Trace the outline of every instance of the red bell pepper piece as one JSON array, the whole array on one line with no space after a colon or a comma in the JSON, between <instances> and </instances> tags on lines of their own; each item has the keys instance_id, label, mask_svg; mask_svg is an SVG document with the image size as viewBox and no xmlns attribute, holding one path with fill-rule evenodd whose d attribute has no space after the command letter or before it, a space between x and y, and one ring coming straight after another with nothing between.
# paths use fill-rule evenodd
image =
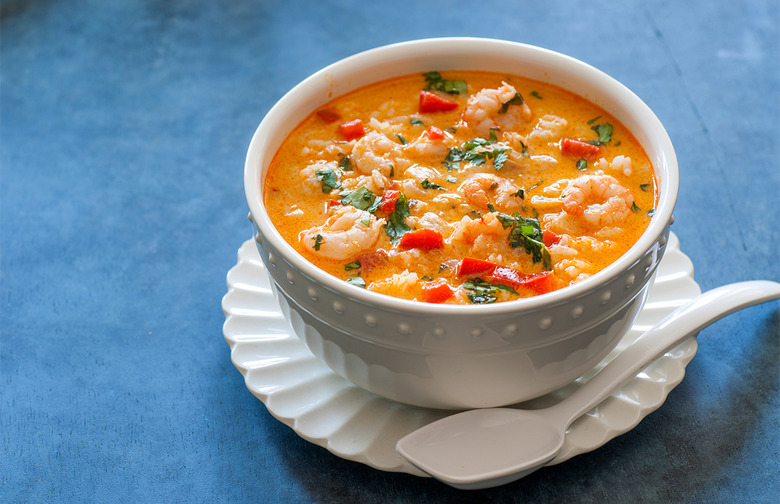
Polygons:
<instances>
[{"instance_id":1,"label":"red bell pepper piece","mask_svg":"<svg viewBox=\"0 0 780 504\"><path fill-rule=\"evenodd\" d=\"M524 280L527 278L524 274L517 270L509 267L497 266L490 275L491 282L495 284L507 285L514 288L522 285Z\"/></svg>"},{"instance_id":2,"label":"red bell pepper piece","mask_svg":"<svg viewBox=\"0 0 780 504\"><path fill-rule=\"evenodd\" d=\"M561 241L561 237L555 233L546 229L543 233L542 238L544 245L548 247Z\"/></svg>"},{"instance_id":3,"label":"red bell pepper piece","mask_svg":"<svg viewBox=\"0 0 780 504\"><path fill-rule=\"evenodd\" d=\"M323 120L328 123L332 123L340 119L342 117L338 113L333 110L329 109L321 109L316 112L319 117Z\"/></svg>"},{"instance_id":4,"label":"red bell pepper piece","mask_svg":"<svg viewBox=\"0 0 780 504\"><path fill-rule=\"evenodd\" d=\"M427 131L427 135L430 140L439 140L444 138L444 134L442 130L439 128L434 126L430 126Z\"/></svg>"},{"instance_id":5,"label":"red bell pepper piece","mask_svg":"<svg viewBox=\"0 0 780 504\"><path fill-rule=\"evenodd\" d=\"M585 142L568 138L563 138L560 143L560 150L563 155L584 159L591 159L600 154L601 150L599 146Z\"/></svg>"},{"instance_id":6,"label":"red bell pepper piece","mask_svg":"<svg viewBox=\"0 0 780 504\"><path fill-rule=\"evenodd\" d=\"M399 247L404 249L409 248L415 248L424 250L428 250L442 247L444 243L442 234L434 230L424 228L404 233L399 242Z\"/></svg>"},{"instance_id":7,"label":"red bell pepper piece","mask_svg":"<svg viewBox=\"0 0 780 504\"><path fill-rule=\"evenodd\" d=\"M533 275L528 276L515 269L506 267L497 266L490 276L490 281L495 284L507 285L514 288L523 287L531 290L538 294L542 294L554 290L554 278L551 271L547 271Z\"/></svg>"},{"instance_id":8,"label":"red bell pepper piece","mask_svg":"<svg viewBox=\"0 0 780 504\"><path fill-rule=\"evenodd\" d=\"M441 111L447 111L452 110L458 107L457 102L441 97L436 94L423 90L421 90L419 98L419 105L418 109L420 113L425 113Z\"/></svg>"},{"instance_id":9,"label":"red bell pepper piece","mask_svg":"<svg viewBox=\"0 0 780 504\"><path fill-rule=\"evenodd\" d=\"M400 195L400 191L396 190L386 190L383 194L379 206L379 210L388 214L389 214L395 211L395 204Z\"/></svg>"},{"instance_id":10,"label":"red bell pepper piece","mask_svg":"<svg viewBox=\"0 0 780 504\"><path fill-rule=\"evenodd\" d=\"M351 140L356 139L362 137L365 133L364 127L362 122L359 118L355 120L346 122L339 125L339 130L342 134L347 140Z\"/></svg>"},{"instance_id":11,"label":"red bell pepper piece","mask_svg":"<svg viewBox=\"0 0 780 504\"><path fill-rule=\"evenodd\" d=\"M440 280L442 281L431 282L422 284L422 295L423 301L431 303L442 303L454 295L454 289L448 285L446 281Z\"/></svg>"},{"instance_id":12,"label":"red bell pepper piece","mask_svg":"<svg viewBox=\"0 0 780 504\"><path fill-rule=\"evenodd\" d=\"M492 273L497 266L496 264L491 262L467 257L460 261L456 269L456 275L463 276L477 274Z\"/></svg>"},{"instance_id":13,"label":"red bell pepper piece","mask_svg":"<svg viewBox=\"0 0 780 504\"><path fill-rule=\"evenodd\" d=\"M538 294L544 294L553 291L555 287L554 277L552 271L547 271L527 277L521 285L534 291Z\"/></svg>"}]
</instances>

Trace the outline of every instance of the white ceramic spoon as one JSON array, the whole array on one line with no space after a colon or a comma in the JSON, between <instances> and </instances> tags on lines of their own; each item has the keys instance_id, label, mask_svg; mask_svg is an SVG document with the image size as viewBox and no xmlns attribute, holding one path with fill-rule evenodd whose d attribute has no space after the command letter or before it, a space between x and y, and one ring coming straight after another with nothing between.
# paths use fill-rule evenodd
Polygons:
<instances>
[{"instance_id":1,"label":"white ceramic spoon","mask_svg":"<svg viewBox=\"0 0 780 504\"><path fill-rule=\"evenodd\" d=\"M683 340L730 313L760 303L780 298L780 284L768 281L751 281L727 285L704 293L676 310L632 343L573 394L554 406L538 410L524 410L508 408L477 409L455 414L422 427L399 440L396 446L398 453L420 469L437 479L457 488L478 489L501 485L521 478L545 465L559 453L563 445L566 430L573 421L601 402L617 388Z\"/></svg>"}]
</instances>

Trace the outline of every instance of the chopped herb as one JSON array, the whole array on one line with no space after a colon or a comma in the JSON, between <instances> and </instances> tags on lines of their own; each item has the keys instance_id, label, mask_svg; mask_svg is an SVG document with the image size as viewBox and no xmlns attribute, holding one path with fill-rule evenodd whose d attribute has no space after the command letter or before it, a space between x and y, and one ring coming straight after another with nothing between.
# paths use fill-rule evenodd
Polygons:
<instances>
[{"instance_id":1,"label":"chopped herb","mask_svg":"<svg viewBox=\"0 0 780 504\"><path fill-rule=\"evenodd\" d=\"M449 127L444 130L450 133L453 134L457 133L457 129L454 127Z\"/></svg>"},{"instance_id":2,"label":"chopped herb","mask_svg":"<svg viewBox=\"0 0 780 504\"><path fill-rule=\"evenodd\" d=\"M503 103L499 111L499 114L503 114L507 112L510 106L514 105L519 106L524 104L524 100L520 93L516 92L514 96L508 101Z\"/></svg>"},{"instance_id":3,"label":"chopped herb","mask_svg":"<svg viewBox=\"0 0 780 504\"><path fill-rule=\"evenodd\" d=\"M361 288L366 288L366 280L359 276L348 276L346 280L347 283Z\"/></svg>"},{"instance_id":4,"label":"chopped herb","mask_svg":"<svg viewBox=\"0 0 780 504\"><path fill-rule=\"evenodd\" d=\"M602 117L600 116L598 116L588 121L587 122L588 125L594 124L593 123Z\"/></svg>"},{"instance_id":5,"label":"chopped herb","mask_svg":"<svg viewBox=\"0 0 780 504\"><path fill-rule=\"evenodd\" d=\"M435 278L429 275L424 275L420 277L422 279L420 280L429 281L433 281L434 279Z\"/></svg>"},{"instance_id":6,"label":"chopped herb","mask_svg":"<svg viewBox=\"0 0 780 504\"><path fill-rule=\"evenodd\" d=\"M339 168L343 171L347 172L349 171L353 171L353 168L351 160L349 156L344 156L339 162Z\"/></svg>"},{"instance_id":7,"label":"chopped herb","mask_svg":"<svg viewBox=\"0 0 780 504\"><path fill-rule=\"evenodd\" d=\"M450 268L447 264L441 263L439 266L438 273L449 270Z\"/></svg>"},{"instance_id":8,"label":"chopped herb","mask_svg":"<svg viewBox=\"0 0 780 504\"><path fill-rule=\"evenodd\" d=\"M649 191L652 186L652 184L646 183L647 184L642 184L640 185L640 189L643 191Z\"/></svg>"},{"instance_id":9,"label":"chopped herb","mask_svg":"<svg viewBox=\"0 0 780 504\"><path fill-rule=\"evenodd\" d=\"M409 204L407 197L401 192L395 203L395 208L393 212L389 214L387 222L385 226L385 232L391 239L394 242L411 229L405 222L405 218L410 215Z\"/></svg>"},{"instance_id":10,"label":"chopped herb","mask_svg":"<svg viewBox=\"0 0 780 504\"><path fill-rule=\"evenodd\" d=\"M463 94L467 93L468 89L466 82L463 80L447 80L442 78L441 74L437 71L433 71L422 74L427 83L424 89L427 90L434 90L443 91L450 94Z\"/></svg>"},{"instance_id":11,"label":"chopped herb","mask_svg":"<svg viewBox=\"0 0 780 504\"><path fill-rule=\"evenodd\" d=\"M315 173L322 186L322 192L327 193L331 192L334 189L341 187L340 177L340 173L330 168L325 169L319 169L315 170Z\"/></svg>"},{"instance_id":12,"label":"chopped herb","mask_svg":"<svg viewBox=\"0 0 780 504\"><path fill-rule=\"evenodd\" d=\"M523 189L519 189L519 190L512 194L512 196L518 197L522 199L524 199L524 191Z\"/></svg>"},{"instance_id":13,"label":"chopped herb","mask_svg":"<svg viewBox=\"0 0 780 504\"><path fill-rule=\"evenodd\" d=\"M576 168L581 171L583 171L587 169L587 162L585 159L581 159L576 162Z\"/></svg>"},{"instance_id":14,"label":"chopped herb","mask_svg":"<svg viewBox=\"0 0 780 504\"><path fill-rule=\"evenodd\" d=\"M525 157L527 157L529 156L527 146L521 141L520 140L521 148L521 155Z\"/></svg>"},{"instance_id":15,"label":"chopped herb","mask_svg":"<svg viewBox=\"0 0 780 504\"><path fill-rule=\"evenodd\" d=\"M444 190L444 187L441 186L435 183L429 182L429 180L428 179L424 179L421 183L422 188L425 189Z\"/></svg>"},{"instance_id":16,"label":"chopped herb","mask_svg":"<svg viewBox=\"0 0 780 504\"><path fill-rule=\"evenodd\" d=\"M503 165L508 159L508 154L509 148L505 148L499 152L495 155L494 162L494 166L496 170L500 170L503 166ZM494 149L494 153L499 149Z\"/></svg>"},{"instance_id":17,"label":"chopped herb","mask_svg":"<svg viewBox=\"0 0 780 504\"><path fill-rule=\"evenodd\" d=\"M641 211L641 208L637 206L635 202L632 202L632 205L631 210L635 212L637 212Z\"/></svg>"},{"instance_id":18,"label":"chopped herb","mask_svg":"<svg viewBox=\"0 0 780 504\"><path fill-rule=\"evenodd\" d=\"M496 131L500 131L500 129L498 128L491 128L490 131L488 141L489 144L494 144L498 142Z\"/></svg>"},{"instance_id":19,"label":"chopped herb","mask_svg":"<svg viewBox=\"0 0 780 504\"><path fill-rule=\"evenodd\" d=\"M655 211L655 209L648 209L646 213L647 215L652 217L654 215Z\"/></svg>"},{"instance_id":20,"label":"chopped herb","mask_svg":"<svg viewBox=\"0 0 780 504\"><path fill-rule=\"evenodd\" d=\"M486 160L493 159L496 170L500 170L508 158L508 152L512 149L509 147L495 147L491 149L484 148L496 143L496 136L492 130L491 135L489 139L478 137L468 141L464 142L461 148L455 147L450 148L446 157L443 163L450 171L453 169L459 169L459 161L465 161L475 165L479 165L484 164Z\"/></svg>"},{"instance_id":21,"label":"chopped herb","mask_svg":"<svg viewBox=\"0 0 780 504\"><path fill-rule=\"evenodd\" d=\"M531 91L530 95L535 98L540 99L540 100L543 99L542 97L538 92L534 90L535 91Z\"/></svg>"},{"instance_id":22,"label":"chopped herb","mask_svg":"<svg viewBox=\"0 0 780 504\"><path fill-rule=\"evenodd\" d=\"M343 196L341 203L344 205L350 205L356 208L373 213L378 207L381 201L381 197L375 195L365 187L362 186L354 191L344 191L339 195Z\"/></svg>"},{"instance_id":23,"label":"chopped herb","mask_svg":"<svg viewBox=\"0 0 780 504\"><path fill-rule=\"evenodd\" d=\"M546 270L551 270L551 258L549 252L544 244L542 239L543 233L538 220L531 218L524 218L517 211L510 215L500 213L496 214L504 229L511 228L508 236L509 244L514 248L522 246L528 253L532 254L533 262L542 262Z\"/></svg>"},{"instance_id":24,"label":"chopped herb","mask_svg":"<svg viewBox=\"0 0 780 504\"><path fill-rule=\"evenodd\" d=\"M394 174L394 166L392 163L390 166L389 178L393 178Z\"/></svg>"},{"instance_id":25,"label":"chopped herb","mask_svg":"<svg viewBox=\"0 0 780 504\"><path fill-rule=\"evenodd\" d=\"M598 140L589 141L588 143L595 145L603 145L610 142L612 137L613 126L608 123L602 123L591 127L592 130L596 131L599 137Z\"/></svg>"},{"instance_id":26,"label":"chopped herb","mask_svg":"<svg viewBox=\"0 0 780 504\"><path fill-rule=\"evenodd\" d=\"M402 145L407 145L408 143L403 136L397 133L396 134L397 138L398 138Z\"/></svg>"},{"instance_id":27,"label":"chopped herb","mask_svg":"<svg viewBox=\"0 0 780 504\"><path fill-rule=\"evenodd\" d=\"M314 237L314 243L313 247L315 251L319 251L321 245L323 241L323 239L322 235L318 234Z\"/></svg>"},{"instance_id":28,"label":"chopped herb","mask_svg":"<svg viewBox=\"0 0 780 504\"><path fill-rule=\"evenodd\" d=\"M527 190L530 191L541 185L544 181L543 179L540 179L537 183L528 188Z\"/></svg>"},{"instance_id":29,"label":"chopped herb","mask_svg":"<svg viewBox=\"0 0 780 504\"><path fill-rule=\"evenodd\" d=\"M500 284L493 284L481 278L474 278L468 280L462 284L462 288L472 291L466 294L472 304L487 304L495 302L497 299L496 292L501 291L508 292L515 295L519 294L511 287Z\"/></svg>"},{"instance_id":30,"label":"chopped herb","mask_svg":"<svg viewBox=\"0 0 780 504\"><path fill-rule=\"evenodd\" d=\"M447 167L448 171L459 170L460 166L461 154L462 150L456 147L452 147L448 149L448 153L442 163Z\"/></svg>"},{"instance_id":31,"label":"chopped herb","mask_svg":"<svg viewBox=\"0 0 780 504\"><path fill-rule=\"evenodd\" d=\"M457 183L458 179L456 177L452 176L448 176L447 179L448 182L453 183Z\"/></svg>"},{"instance_id":32,"label":"chopped herb","mask_svg":"<svg viewBox=\"0 0 780 504\"><path fill-rule=\"evenodd\" d=\"M496 213L497 211L495 208L493 204L489 203L487 205L488 210L492 213Z\"/></svg>"},{"instance_id":33,"label":"chopped herb","mask_svg":"<svg viewBox=\"0 0 780 504\"><path fill-rule=\"evenodd\" d=\"M345 271L349 271L361 268L361 264L359 261L355 261L349 263L345 265Z\"/></svg>"},{"instance_id":34,"label":"chopped herb","mask_svg":"<svg viewBox=\"0 0 780 504\"><path fill-rule=\"evenodd\" d=\"M411 119L409 122L414 125L424 125L423 121L422 121L418 119Z\"/></svg>"}]
</instances>

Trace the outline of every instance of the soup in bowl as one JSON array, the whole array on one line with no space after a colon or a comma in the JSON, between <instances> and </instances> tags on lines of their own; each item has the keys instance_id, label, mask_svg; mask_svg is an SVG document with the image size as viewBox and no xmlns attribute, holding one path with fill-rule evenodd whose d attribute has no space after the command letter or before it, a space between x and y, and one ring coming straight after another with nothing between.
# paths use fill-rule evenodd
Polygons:
<instances>
[{"instance_id":1,"label":"soup in bowl","mask_svg":"<svg viewBox=\"0 0 780 504\"><path fill-rule=\"evenodd\" d=\"M641 100L614 79L578 60L533 46L489 39L451 38L407 42L360 53L317 72L286 94L263 119L251 142L245 166L245 187L259 250L283 312L296 333L320 360L354 384L390 399L421 406L450 409L507 405L542 395L566 384L597 364L620 340L641 308L664 249L677 190L677 166L671 142L657 118Z\"/></svg>"}]
</instances>

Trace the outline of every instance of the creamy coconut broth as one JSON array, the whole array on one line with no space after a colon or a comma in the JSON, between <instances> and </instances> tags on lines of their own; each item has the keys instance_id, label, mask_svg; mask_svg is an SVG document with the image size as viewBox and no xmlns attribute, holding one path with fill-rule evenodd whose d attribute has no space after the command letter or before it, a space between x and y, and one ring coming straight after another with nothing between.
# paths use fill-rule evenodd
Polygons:
<instances>
[{"instance_id":1,"label":"creamy coconut broth","mask_svg":"<svg viewBox=\"0 0 780 504\"><path fill-rule=\"evenodd\" d=\"M651 162L638 142L616 119L589 101L558 87L512 75L470 71L448 71L402 76L365 87L333 100L310 115L288 137L274 157L265 180L264 199L270 218L285 240L316 266L336 277L360 287L396 297L436 303L492 303L542 294L568 286L601 270L627 251L645 230L655 208L657 193Z\"/></svg>"}]
</instances>

